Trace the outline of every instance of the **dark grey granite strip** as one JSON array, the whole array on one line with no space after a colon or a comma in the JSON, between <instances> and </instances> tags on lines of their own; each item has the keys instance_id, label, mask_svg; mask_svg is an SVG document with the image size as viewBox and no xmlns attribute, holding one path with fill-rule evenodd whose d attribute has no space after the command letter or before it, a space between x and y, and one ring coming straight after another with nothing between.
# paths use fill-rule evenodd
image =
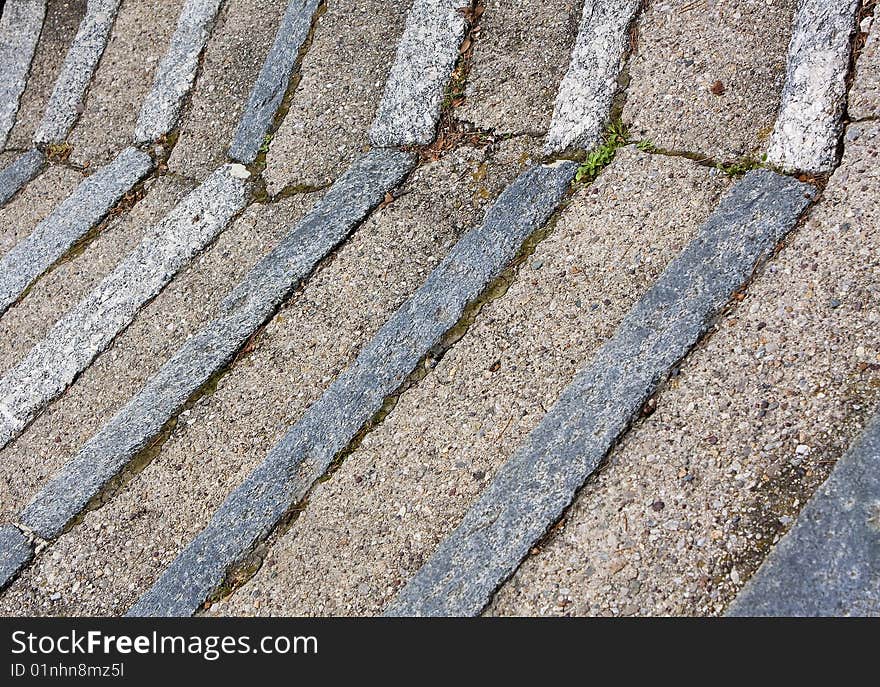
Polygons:
<instances>
[{"instance_id":1,"label":"dark grey granite strip","mask_svg":"<svg viewBox=\"0 0 880 687\"><path fill-rule=\"evenodd\" d=\"M1 525L0 530L0 591L32 560L34 554L30 541L19 529L12 525Z\"/></svg>"},{"instance_id":2,"label":"dark grey granite strip","mask_svg":"<svg viewBox=\"0 0 880 687\"><path fill-rule=\"evenodd\" d=\"M67 312L18 364L0 379L0 449L21 432L40 410L65 389L131 322L144 304L157 295L181 268L206 247L247 204L247 170L240 164L227 164L217 170L147 233L135 249L81 301Z\"/></svg>"},{"instance_id":3,"label":"dark grey granite strip","mask_svg":"<svg viewBox=\"0 0 880 687\"><path fill-rule=\"evenodd\" d=\"M281 242L271 253L258 263L221 304L219 316L187 341L175 355L150 379L142 390L92 438L34 498L21 514L20 522L44 539L54 539L113 476L158 435L164 425L199 387L231 360L250 335L265 321L327 254L347 237L388 192L396 187L413 166L414 158L408 154L387 150L375 150L362 157L338 180L317 205Z\"/></svg>"},{"instance_id":4,"label":"dark grey granite strip","mask_svg":"<svg viewBox=\"0 0 880 687\"><path fill-rule=\"evenodd\" d=\"M804 508L790 532L778 542L756 574L745 586L728 611L729 616L880 616L880 413L872 420L861 436L838 462L831 475Z\"/></svg>"},{"instance_id":5,"label":"dark grey granite strip","mask_svg":"<svg viewBox=\"0 0 880 687\"><path fill-rule=\"evenodd\" d=\"M35 145L42 145L63 141L70 132L76 121L88 86L106 46L121 0L89 0L86 12L67 55L61 72L57 79L42 119L33 139Z\"/></svg>"},{"instance_id":6,"label":"dark grey granite strip","mask_svg":"<svg viewBox=\"0 0 880 687\"><path fill-rule=\"evenodd\" d=\"M44 155L39 150L29 150L18 157L0 172L0 208L7 203L21 188L35 177L43 168L45 161Z\"/></svg>"},{"instance_id":7,"label":"dark grey granite strip","mask_svg":"<svg viewBox=\"0 0 880 687\"><path fill-rule=\"evenodd\" d=\"M205 529L187 547L146 594L128 612L132 616L191 615L223 580L228 569L269 533L291 506L299 501L368 420L379 410L386 397L397 390L423 357L460 318L464 310L511 261L527 237L546 222L561 200L578 167L575 163L563 162L548 166L535 166L524 173L498 198L482 224L466 234L427 279L423 286L391 316L354 362L271 450L266 458L226 500Z\"/></svg>"},{"instance_id":8,"label":"dark grey granite strip","mask_svg":"<svg viewBox=\"0 0 880 687\"><path fill-rule=\"evenodd\" d=\"M229 157L245 164L252 164L257 156L285 94L301 48L308 35L315 12L321 0L290 0L272 46L251 92L246 106L234 135L229 151Z\"/></svg>"},{"instance_id":9,"label":"dark grey granite strip","mask_svg":"<svg viewBox=\"0 0 880 687\"><path fill-rule=\"evenodd\" d=\"M459 55L459 49L466 32L466 22L461 10L469 6L467 0L415 0L408 15L403 35L370 132L370 140L375 145L393 146L427 144L434 138L444 91Z\"/></svg>"},{"instance_id":10,"label":"dark grey granite strip","mask_svg":"<svg viewBox=\"0 0 880 687\"><path fill-rule=\"evenodd\" d=\"M199 57L209 38L216 15L223 0L187 0L182 10L167 53L159 64L151 91L147 96L140 112L134 135L136 145L152 142L169 133L175 126L184 100L195 79Z\"/></svg>"},{"instance_id":11,"label":"dark grey granite strip","mask_svg":"<svg viewBox=\"0 0 880 687\"><path fill-rule=\"evenodd\" d=\"M5 147L9 134L15 122L22 93L23 93L45 16L47 0L11 0L5 4L0 21L0 151Z\"/></svg>"},{"instance_id":12,"label":"dark grey granite strip","mask_svg":"<svg viewBox=\"0 0 880 687\"><path fill-rule=\"evenodd\" d=\"M148 155L134 148L127 148L115 160L84 180L34 231L10 250L0 261L0 314L4 313L36 279L61 257L81 238L105 216L124 194L149 173L153 166L153 161Z\"/></svg>"},{"instance_id":13,"label":"dark grey granite strip","mask_svg":"<svg viewBox=\"0 0 880 687\"><path fill-rule=\"evenodd\" d=\"M731 189L691 243L682 251L623 320L614 336L598 350L592 362L576 376L544 419L499 471L458 527L442 544L385 611L387 615L473 615L481 612L498 586L510 576L533 545L559 517L673 365L689 351L736 289L748 279L754 268L793 227L812 196L812 187L768 171L751 172Z\"/></svg>"}]
</instances>

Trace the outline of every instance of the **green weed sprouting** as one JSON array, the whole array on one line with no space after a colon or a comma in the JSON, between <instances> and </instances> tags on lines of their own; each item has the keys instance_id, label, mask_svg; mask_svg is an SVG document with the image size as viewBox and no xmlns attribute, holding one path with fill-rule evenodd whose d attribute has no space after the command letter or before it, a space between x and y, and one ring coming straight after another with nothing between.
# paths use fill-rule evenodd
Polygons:
<instances>
[{"instance_id":1,"label":"green weed sprouting","mask_svg":"<svg viewBox=\"0 0 880 687\"><path fill-rule=\"evenodd\" d=\"M622 121L615 120L610 123L605 132L603 144L589 153L586 160L579 168L576 175L576 182L589 182L594 180L605 166L611 163L615 156L617 149L629 143L628 134Z\"/></svg>"}]
</instances>

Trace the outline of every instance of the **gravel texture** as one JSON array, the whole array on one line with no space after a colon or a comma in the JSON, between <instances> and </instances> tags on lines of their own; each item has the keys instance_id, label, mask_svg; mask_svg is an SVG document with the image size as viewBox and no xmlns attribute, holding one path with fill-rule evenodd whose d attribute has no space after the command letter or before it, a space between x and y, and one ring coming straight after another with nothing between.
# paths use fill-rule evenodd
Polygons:
<instances>
[{"instance_id":1,"label":"gravel texture","mask_svg":"<svg viewBox=\"0 0 880 687\"><path fill-rule=\"evenodd\" d=\"M544 133L548 130L559 85L570 64L570 57L581 18L582 0L550 0L540 3L526 3L519 0L500 0L487 3L480 23L481 29L473 48L473 56L463 104L456 109L456 116L482 129L491 129L498 133Z\"/></svg>"},{"instance_id":2,"label":"gravel texture","mask_svg":"<svg viewBox=\"0 0 880 687\"><path fill-rule=\"evenodd\" d=\"M284 121L274 136L267 155L265 176L269 192L274 194L286 186L322 186L336 178L368 143L367 131L376 111L403 29L405 13L409 3L388 2L384 0L340 0L330 3L317 22L313 42L303 61L299 81Z\"/></svg>"},{"instance_id":3,"label":"gravel texture","mask_svg":"<svg viewBox=\"0 0 880 687\"><path fill-rule=\"evenodd\" d=\"M524 150L520 142L508 142L496 153L465 148L417 170L396 201L375 213L269 324L227 375L219 380L216 391L185 412L159 454L126 488L102 508L86 515L82 524L61 537L29 571L25 571L0 602L2 613L124 613L205 524L224 498L265 455L269 448L350 362L385 320L417 287L457 239L480 218L487 205L520 168ZM63 595L56 603L48 598L57 590Z\"/></svg>"},{"instance_id":4,"label":"gravel texture","mask_svg":"<svg viewBox=\"0 0 880 687\"><path fill-rule=\"evenodd\" d=\"M669 0L649 3L637 25L637 45L630 62L630 82L622 119L631 126L631 134L665 149L690 151L710 157L729 160L748 155L760 155L764 150L775 122L785 75L785 64L796 0Z\"/></svg>"},{"instance_id":5,"label":"gravel texture","mask_svg":"<svg viewBox=\"0 0 880 687\"><path fill-rule=\"evenodd\" d=\"M225 603L213 608L218 614L315 615L378 614L447 533L451 531L494 472L538 422L595 348L612 334L617 323L705 219L729 181L722 175L679 159L645 155L626 147L592 186L580 188L550 234L520 267L518 277L485 306L464 336L417 385L402 396L397 405L327 481L317 486L290 531L270 550L261 571Z\"/></svg>"},{"instance_id":6,"label":"gravel texture","mask_svg":"<svg viewBox=\"0 0 880 687\"><path fill-rule=\"evenodd\" d=\"M844 159L804 226L796 231L702 347L694 350L656 400L656 412L637 423L610 456L604 469L588 482L561 526L525 563L494 599L492 614L654 615L703 615L720 613L830 470L829 462L843 454L880 398L880 354L876 334L880 313L880 239L877 232L880 184L874 160L880 148L880 132L875 124L852 126Z\"/></svg>"},{"instance_id":7,"label":"gravel texture","mask_svg":"<svg viewBox=\"0 0 880 687\"><path fill-rule=\"evenodd\" d=\"M184 0L163 0L159 2L122 2L109 41L87 93L81 116L67 140L72 145L71 160L76 163L99 166L110 161L130 143L140 109L152 85L159 61L167 52Z\"/></svg>"},{"instance_id":8,"label":"gravel texture","mask_svg":"<svg viewBox=\"0 0 880 687\"><path fill-rule=\"evenodd\" d=\"M47 0L19 0L9 3L0 16L0 151L5 147L10 132L16 120L21 96L24 90L46 13Z\"/></svg>"},{"instance_id":9,"label":"gravel texture","mask_svg":"<svg viewBox=\"0 0 880 687\"><path fill-rule=\"evenodd\" d=\"M880 117L880 15L875 20L856 65L854 82L849 92L848 113L849 118L854 120L872 117Z\"/></svg>"}]
</instances>

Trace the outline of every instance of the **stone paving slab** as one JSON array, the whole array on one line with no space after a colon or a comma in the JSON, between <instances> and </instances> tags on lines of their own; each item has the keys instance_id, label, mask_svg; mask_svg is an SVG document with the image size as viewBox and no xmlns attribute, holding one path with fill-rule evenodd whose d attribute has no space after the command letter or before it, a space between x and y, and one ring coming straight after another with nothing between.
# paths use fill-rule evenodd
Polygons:
<instances>
[{"instance_id":1,"label":"stone paving slab","mask_svg":"<svg viewBox=\"0 0 880 687\"><path fill-rule=\"evenodd\" d=\"M61 72L66 53L71 45L76 34L78 25L85 13L87 0L48 0L44 22L44 28L40 35L25 88L20 100L18 115L7 142L8 146L22 149L30 147L36 129L43 115L58 76Z\"/></svg>"},{"instance_id":2,"label":"stone paving slab","mask_svg":"<svg viewBox=\"0 0 880 687\"><path fill-rule=\"evenodd\" d=\"M480 218L491 200L520 169L523 147L511 141L493 155L465 148L417 170L394 202L376 212L270 323L251 351L218 383L217 390L185 413L159 455L124 491L101 509L85 516L84 523L61 537L30 571L26 571L7 595L10 612L19 599L35 613L63 613L79 608L102 614L124 612L210 518L230 490L243 479L282 434L322 392L387 318L415 289L460 236ZM62 590L78 586L77 598L65 590L60 604L49 602L48 578ZM95 564L87 571L82 564L87 560Z\"/></svg>"},{"instance_id":3,"label":"stone paving slab","mask_svg":"<svg viewBox=\"0 0 880 687\"><path fill-rule=\"evenodd\" d=\"M0 172L0 208L7 203L19 190L36 176L43 169L45 162L44 154L36 150L30 150L19 155L5 155L0 163L4 166Z\"/></svg>"},{"instance_id":4,"label":"stone paving slab","mask_svg":"<svg viewBox=\"0 0 880 687\"><path fill-rule=\"evenodd\" d=\"M0 260L0 315L21 297L25 290L107 215L117 202L153 169L153 162L149 155L134 148L127 148L111 163L99 169L80 183L72 194L59 203L52 213L27 236L17 243Z\"/></svg>"},{"instance_id":5,"label":"stone paving slab","mask_svg":"<svg viewBox=\"0 0 880 687\"><path fill-rule=\"evenodd\" d=\"M0 16L0 151L6 146L8 136L16 120L21 96L23 93L46 13L47 0L19 0L9 3Z\"/></svg>"},{"instance_id":6,"label":"stone paving slab","mask_svg":"<svg viewBox=\"0 0 880 687\"><path fill-rule=\"evenodd\" d=\"M456 116L482 129L491 129L498 133L517 133L528 132L542 134L548 130L559 85L569 66L571 53L578 30L584 0L552 0L540 3L525 3L518 0L499 0L487 3L481 22L480 35L474 46L471 70L465 92L465 101L456 111Z\"/></svg>"},{"instance_id":7,"label":"stone paving slab","mask_svg":"<svg viewBox=\"0 0 880 687\"><path fill-rule=\"evenodd\" d=\"M130 143L139 112L153 81L159 62L168 50L184 0L163 0L159 2L125 2L121 5L107 45L84 102L83 111L68 140L72 147L71 160L78 164L97 166L108 162Z\"/></svg>"},{"instance_id":8,"label":"stone paving slab","mask_svg":"<svg viewBox=\"0 0 880 687\"><path fill-rule=\"evenodd\" d=\"M609 457L606 467L588 482L558 531L532 555L498 594L488 613L506 615L713 615L721 613L830 470L829 462L842 455L860 433L869 413L880 403L880 352L876 335L880 314L880 237L877 231L880 181L874 161L880 146L880 132L874 123L856 127L842 162L806 222L745 292L745 298L718 323L717 330L685 360L677 375L657 397L654 414L638 422Z\"/></svg>"},{"instance_id":9,"label":"stone paving slab","mask_svg":"<svg viewBox=\"0 0 880 687\"><path fill-rule=\"evenodd\" d=\"M1 525L0 530L0 579L7 580L26 564L32 557L33 553L28 539L20 530L13 525ZM0 584L0 590L4 585Z\"/></svg>"},{"instance_id":10,"label":"stone paving slab","mask_svg":"<svg viewBox=\"0 0 880 687\"><path fill-rule=\"evenodd\" d=\"M501 297L485 305L469 330L426 377L401 397L396 407L328 480L317 486L295 524L270 551L262 570L232 597L211 609L218 614L366 615L380 613L398 587L415 572L436 543L453 528L496 469L542 417L593 350L612 334L616 323L696 231L730 181L723 175L680 159L648 156L626 147L592 186L579 189L549 235L521 267L518 277Z\"/></svg>"},{"instance_id":11,"label":"stone paving slab","mask_svg":"<svg viewBox=\"0 0 880 687\"><path fill-rule=\"evenodd\" d=\"M160 292L176 273L216 238L233 216L246 206L248 171L238 164L221 167L149 231L139 245L85 298L61 318L47 335L12 369L0 379L0 445L4 446L22 431L39 411L65 389L110 343L116 335L128 325L142 306Z\"/></svg>"},{"instance_id":12,"label":"stone paving slab","mask_svg":"<svg viewBox=\"0 0 880 687\"><path fill-rule=\"evenodd\" d=\"M199 79L195 86L188 111L181 122L180 133L168 166L175 172L202 179L226 160L226 150L250 92L271 45L285 8L283 3L268 3L257 0L227 0L222 16L206 48Z\"/></svg>"},{"instance_id":13,"label":"stone paving slab","mask_svg":"<svg viewBox=\"0 0 880 687\"><path fill-rule=\"evenodd\" d=\"M874 418L850 450L838 460L833 472L800 514L794 527L776 546L762 566L733 603L729 616L880 616L880 419Z\"/></svg>"},{"instance_id":14,"label":"stone paving slab","mask_svg":"<svg viewBox=\"0 0 880 687\"><path fill-rule=\"evenodd\" d=\"M86 13L67 53L33 140L37 145L63 142L71 131L83 106L83 98L106 46L121 0L93 0L87 3Z\"/></svg>"},{"instance_id":15,"label":"stone paving slab","mask_svg":"<svg viewBox=\"0 0 880 687\"><path fill-rule=\"evenodd\" d=\"M671 0L651 3L644 11L638 25L637 48L630 61L630 83L622 119L630 125L632 136L650 141L661 148L695 152L709 157L729 160L748 155L760 155L764 150L775 122L785 75L785 64L796 0L727 0L721 3L710 0Z\"/></svg>"},{"instance_id":16,"label":"stone paving slab","mask_svg":"<svg viewBox=\"0 0 880 687\"><path fill-rule=\"evenodd\" d=\"M318 20L313 41L300 70L301 78L284 121L272 140L266 159L265 176L269 192L274 194L286 186L319 186L328 183L342 173L354 157L368 144L367 131L378 106L403 28L405 15L410 3L390 3L384 0L339 0L327 4L327 9Z\"/></svg>"}]
</instances>

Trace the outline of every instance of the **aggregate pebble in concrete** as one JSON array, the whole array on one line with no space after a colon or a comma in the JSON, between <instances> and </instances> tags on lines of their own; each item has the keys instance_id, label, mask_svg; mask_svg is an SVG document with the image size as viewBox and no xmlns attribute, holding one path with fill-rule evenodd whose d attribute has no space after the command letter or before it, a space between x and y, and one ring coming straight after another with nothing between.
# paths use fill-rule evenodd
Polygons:
<instances>
[{"instance_id":1,"label":"aggregate pebble in concrete","mask_svg":"<svg viewBox=\"0 0 880 687\"><path fill-rule=\"evenodd\" d=\"M729 616L880 616L880 416L876 416L846 454L838 461L831 475L800 514L793 528L774 548L755 576L750 580L732 605Z\"/></svg>"},{"instance_id":2,"label":"aggregate pebble in concrete","mask_svg":"<svg viewBox=\"0 0 880 687\"><path fill-rule=\"evenodd\" d=\"M465 148L448 153L440 162L427 164L415 171L396 201L374 213L272 321L218 385L217 390L183 413L161 452L126 488L100 509L84 516L83 524L62 535L0 601L4 613L70 613L78 610L102 614L123 614L207 521L228 493L261 460L272 445L355 356L393 310L410 295L453 244L480 217L491 199L515 174L525 153L519 142L507 142L495 153ZM57 603L48 597L58 590L64 595Z\"/></svg>"},{"instance_id":3,"label":"aggregate pebble in concrete","mask_svg":"<svg viewBox=\"0 0 880 687\"><path fill-rule=\"evenodd\" d=\"M19 190L36 176L42 169L45 163L45 157L41 152L33 149L18 155L0 171L0 208L7 203Z\"/></svg>"},{"instance_id":4,"label":"aggregate pebble in concrete","mask_svg":"<svg viewBox=\"0 0 880 687\"><path fill-rule=\"evenodd\" d=\"M86 12L66 57L33 140L37 145L63 141L70 132L82 108L83 98L107 43L121 0L89 0Z\"/></svg>"},{"instance_id":5,"label":"aggregate pebble in concrete","mask_svg":"<svg viewBox=\"0 0 880 687\"><path fill-rule=\"evenodd\" d=\"M854 81L849 93L848 115L851 120L855 120L873 117L880 117L880 15L873 22L869 35L856 64Z\"/></svg>"},{"instance_id":6,"label":"aggregate pebble in concrete","mask_svg":"<svg viewBox=\"0 0 880 687\"><path fill-rule=\"evenodd\" d=\"M880 132L875 124L850 127L851 137L843 161L805 222L744 293L744 299L718 323L716 331L684 361L679 372L656 398L656 411L636 424L609 457L603 470L589 480L560 528L522 566L496 596L489 613L507 615L716 615L722 611L830 471L830 463L847 450L880 400L880 353L876 333L880 317L880 214L876 200L880 195L876 156L880 150Z\"/></svg>"},{"instance_id":7,"label":"aggregate pebble in concrete","mask_svg":"<svg viewBox=\"0 0 880 687\"><path fill-rule=\"evenodd\" d=\"M851 37L855 29L858 0L851 0L830 4L822 0L802 0L799 4L788 54L786 79L779 112L767 153L768 162L790 171L805 171L817 173L830 171L836 163L836 149L843 124L842 119L847 89L846 81L851 53Z\"/></svg>"},{"instance_id":8,"label":"aggregate pebble in concrete","mask_svg":"<svg viewBox=\"0 0 880 687\"><path fill-rule=\"evenodd\" d=\"M415 0L407 16L406 23L376 116L370 130L370 141L377 146L427 145L434 138L444 92L459 54L459 49L466 30L466 24L460 0Z\"/></svg>"},{"instance_id":9,"label":"aggregate pebble in concrete","mask_svg":"<svg viewBox=\"0 0 880 687\"><path fill-rule=\"evenodd\" d=\"M762 153L775 122L785 75L785 63L796 0L727 0L723 2L704 0L671 0L649 3L637 25L637 44L629 63L631 76L623 118L630 126L633 137L649 140L661 148L690 151L725 160Z\"/></svg>"},{"instance_id":10,"label":"aggregate pebble in concrete","mask_svg":"<svg viewBox=\"0 0 880 687\"><path fill-rule=\"evenodd\" d=\"M616 332L565 390L535 430L501 468L456 529L396 597L387 610L388 615L476 615L487 605L496 588L514 572L523 558L557 520L668 371L708 328L712 318L793 226L813 195L806 185L768 171L750 172L730 190L695 239L681 252L624 319Z\"/></svg>"},{"instance_id":11,"label":"aggregate pebble in concrete","mask_svg":"<svg viewBox=\"0 0 880 687\"><path fill-rule=\"evenodd\" d=\"M257 0L227 0L207 47L187 113L181 120L180 135L169 161L169 168L186 175L202 178L226 160L226 150L251 89L254 85L284 12L284 4ZM263 111L267 113L270 122L284 92L283 88L274 102L265 102ZM298 46L285 44L283 48L292 50L292 56L285 54L291 61L296 59ZM265 130L258 134L257 150L262 144ZM305 23L303 37L308 30L310 16ZM301 5L303 0L293 0L293 5ZM253 161L238 159L246 164Z\"/></svg>"},{"instance_id":12,"label":"aggregate pebble in concrete","mask_svg":"<svg viewBox=\"0 0 880 687\"><path fill-rule=\"evenodd\" d=\"M19 433L39 411L70 384L135 316L144 303L154 296L169 282L176 272L214 239L233 216L245 206L247 171L240 165L226 165L212 175L151 230L130 255L88 296L56 323L48 335L30 351L18 365L0 379L0 445L4 446Z\"/></svg>"},{"instance_id":13,"label":"aggregate pebble in concrete","mask_svg":"<svg viewBox=\"0 0 880 687\"><path fill-rule=\"evenodd\" d=\"M87 0L49 0L42 30L31 65L25 89L20 99L18 113L15 124L10 132L7 146L22 149L31 147L35 131L42 117L58 77L62 70L65 56L73 41L80 23L85 13Z\"/></svg>"},{"instance_id":14,"label":"aggregate pebble in concrete","mask_svg":"<svg viewBox=\"0 0 880 687\"><path fill-rule=\"evenodd\" d=\"M71 160L78 164L100 165L109 162L123 149L130 144L138 113L153 82L159 61L167 51L184 0L164 0L160 2L122 2L109 41L87 92L82 113L67 140L72 146Z\"/></svg>"},{"instance_id":15,"label":"aggregate pebble in concrete","mask_svg":"<svg viewBox=\"0 0 880 687\"><path fill-rule=\"evenodd\" d=\"M247 101L229 150L229 157L245 164L251 164L256 158L289 86L291 76L319 5L319 0L290 0L280 23L273 43Z\"/></svg>"},{"instance_id":16,"label":"aggregate pebble in concrete","mask_svg":"<svg viewBox=\"0 0 880 687\"><path fill-rule=\"evenodd\" d=\"M191 338L145 386L83 449L28 506L21 517L28 527L47 539L53 538L126 463L157 436L166 422L179 411L190 396L231 360L250 335L267 319L301 279L305 278L331 249L345 238L355 225L397 185L414 163L410 155L394 151L377 151L369 154L344 177L274 251L260 262L224 299L220 316Z\"/></svg>"},{"instance_id":17,"label":"aggregate pebble in concrete","mask_svg":"<svg viewBox=\"0 0 880 687\"><path fill-rule=\"evenodd\" d=\"M6 5L0 18L0 151L6 146L7 139L16 119L20 99L23 92L42 27L46 11L46 0L17 0Z\"/></svg>"},{"instance_id":18,"label":"aggregate pebble in concrete","mask_svg":"<svg viewBox=\"0 0 880 687\"><path fill-rule=\"evenodd\" d=\"M602 132L608 120L625 51L629 45L629 30L632 20L640 5L641 0L586 0L578 35L568 70L562 81L555 103L553 117L545 148L545 153L558 153L572 146L588 150L600 143Z\"/></svg>"},{"instance_id":19,"label":"aggregate pebble in concrete","mask_svg":"<svg viewBox=\"0 0 880 687\"><path fill-rule=\"evenodd\" d=\"M83 178L77 171L61 166L50 166L23 188L4 207L0 208L0 256L4 255L29 234L67 197L72 193Z\"/></svg>"},{"instance_id":20,"label":"aggregate pebble in concrete","mask_svg":"<svg viewBox=\"0 0 880 687\"><path fill-rule=\"evenodd\" d=\"M681 159L646 155L626 147L592 186L579 189L546 238L520 268L518 276L503 295L485 305L465 335L415 387L403 394L395 408L327 480L316 487L291 530L272 547L260 572L228 600L211 608L217 614L316 615L378 615L402 583L414 574L431 550L457 523L493 473L537 423L594 349L610 335L631 304L644 292L705 219L730 181L723 175Z\"/></svg>"},{"instance_id":21,"label":"aggregate pebble in concrete","mask_svg":"<svg viewBox=\"0 0 880 687\"><path fill-rule=\"evenodd\" d=\"M152 170L153 162L149 155L134 148L127 148L111 163L85 179L34 231L16 245L0 259L0 314L6 311L37 278L41 275L107 214L123 195Z\"/></svg>"},{"instance_id":22,"label":"aggregate pebble in concrete","mask_svg":"<svg viewBox=\"0 0 880 687\"><path fill-rule=\"evenodd\" d=\"M156 141L168 134L175 126L185 98L194 82L200 55L208 41L216 15L223 0L186 0L168 49L158 66L151 91L147 94L135 126L134 139L137 144L141 144Z\"/></svg>"},{"instance_id":23,"label":"aggregate pebble in concrete","mask_svg":"<svg viewBox=\"0 0 880 687\"><path fill-rule=\"evenodd\" d=\"M498 133L516 133L527 132L543 134L549 127L558 88L568 67L581 15L582 0L549 0L539 3L525 3L518 0L500 0L486 4L480 23L481 30L474 44L470 71L465 90L465 101L455 111L457 117L483 129L491 129Z\"/></svg>"},{"instance_id":24,"label":"aggregate pebble in concrete","mask_svg":"<svg viewBox=\"0 0 880 687\"><path fill-rule=\"evenodd\" d=\"M2 589L11 578L33 558L33 552L30 543L18 528L12 525L1 525L0 530L0 589Z\"/></svg>"},{"instance_id":25,"label":"aggregate pebble in concrete","mask_svg":"<svg viewBox=\"0 0 880 687\"><path fill-rule=\"evenodd\" d=\"M317 22L312 44L302 63L300 82L295 90L290 108L272 141L266 159L267 168L264 174L269 192L274 194L286 186L321 186L337 178L367 143L367 130L376 112L404 25L404 16L408 3L388 2L384 0L340 0L330 3Z\"/></svg>"}]
</instances>

